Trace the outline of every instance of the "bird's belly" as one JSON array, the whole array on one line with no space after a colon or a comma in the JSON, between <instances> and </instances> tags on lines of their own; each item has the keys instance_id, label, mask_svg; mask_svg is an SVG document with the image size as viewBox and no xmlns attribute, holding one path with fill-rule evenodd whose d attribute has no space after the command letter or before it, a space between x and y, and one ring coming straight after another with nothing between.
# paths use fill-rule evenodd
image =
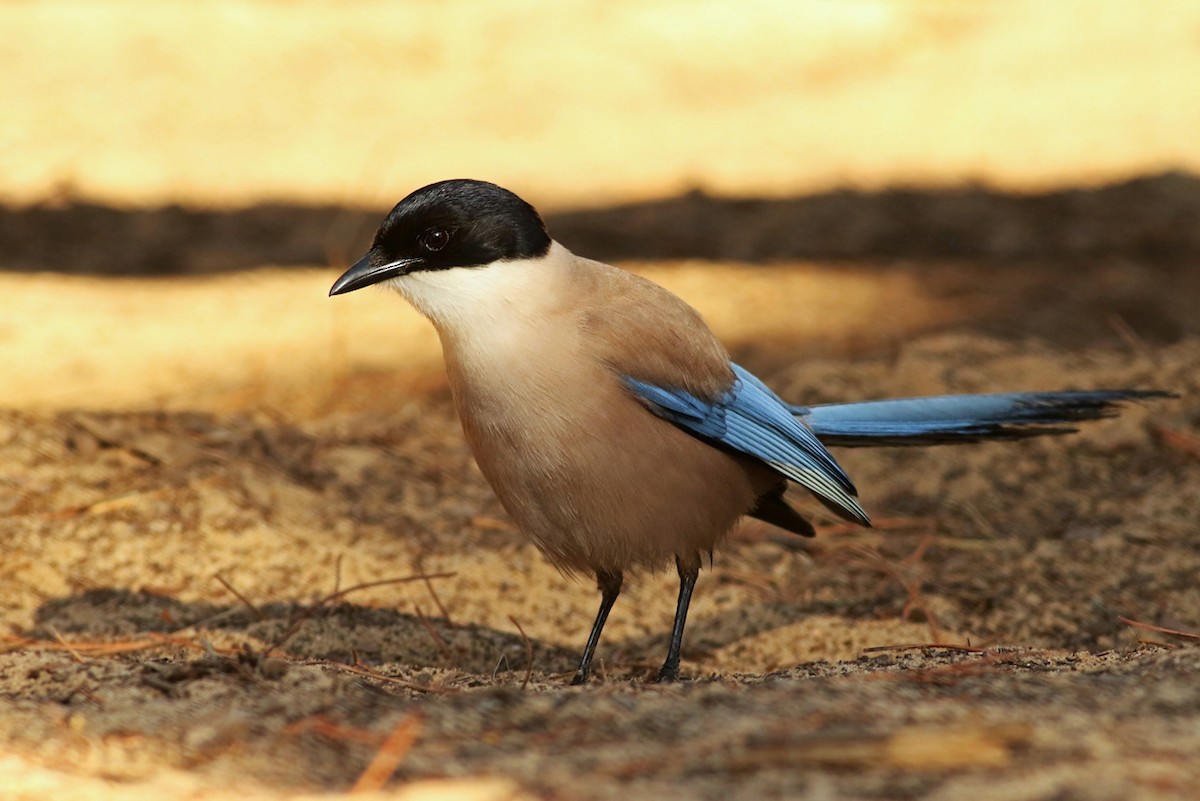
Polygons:
<instances>
[{"instance_id":1,"label":"bird's belly","mask_svg":"<svg viewBox=\"0 0 1200 801\"><path fill-rule=\"evenodd\" d=\"M747 461L710 446L657 417L636 402L615 377L598 370L588 381L559 381L541 374L526 376L519 383L490 386L477 375L470 385L451 377L465 432L480 468L511 516L553 564L567 571L622 570L663 567L677 555L689 561L712 548L752 506L763 482Z\"/></svg>"}]
</instances>

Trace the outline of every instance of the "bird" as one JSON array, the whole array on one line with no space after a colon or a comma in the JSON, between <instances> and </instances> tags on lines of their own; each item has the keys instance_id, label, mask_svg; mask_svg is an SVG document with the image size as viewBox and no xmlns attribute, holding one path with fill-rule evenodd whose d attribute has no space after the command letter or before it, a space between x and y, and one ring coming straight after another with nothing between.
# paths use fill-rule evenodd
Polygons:
<instances>
[{"instance_id":1,"label":"bird","mask_svg":"<svg viewBox=\"0 0 1200 801\"><path fill-rule=\"evenodd\" d=\"M677 681L687 613L704 555L711 556L743 517L752 517L802 536L813 537L815 528L783 496L791 483L802 487L840 518L869 527L855 487L828 447L911 446L1011 439L1075 431L1074 423L1113 416L1122 402L1167 396L1162 391L1130 389L937 396L803 406L790 404L734 361L695 309L660 285L614 266L578 256L551 237L538 211L516 194L486 180L454 179L423 186L402 199L383 220L367 253L335 280L330 297L381 283L395 290L433 324L440 338L453 403L475 460L508 514L548 561L565 574L594 576L601 600L572 683L587 682L600 637L627 574L676 566L680 587L667 655L655 681Z\"/></svg>"}]
</instances>

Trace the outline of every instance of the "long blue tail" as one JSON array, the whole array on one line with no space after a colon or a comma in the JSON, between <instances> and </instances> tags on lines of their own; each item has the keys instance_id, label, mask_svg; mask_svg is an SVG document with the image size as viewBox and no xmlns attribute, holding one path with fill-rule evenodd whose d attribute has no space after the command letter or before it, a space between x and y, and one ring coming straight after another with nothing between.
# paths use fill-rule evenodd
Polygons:
<instances>
[{"instance_id":1,"label":"long blue tail","mask_svg":"<svg viewBox=\"0 0 1200 801\"><path fill-rule=\"evenodd\" d=\"M976 442L991 439L1013 439L1075 432L1073 424L1117 415L1119 403L1153 398L1172 397L1166 391L1112 390L1046 392L938 396L792 407L793 413L805 421L825 445L847 447L896 446L917 446Z\"/></svg>"}]
</instances>

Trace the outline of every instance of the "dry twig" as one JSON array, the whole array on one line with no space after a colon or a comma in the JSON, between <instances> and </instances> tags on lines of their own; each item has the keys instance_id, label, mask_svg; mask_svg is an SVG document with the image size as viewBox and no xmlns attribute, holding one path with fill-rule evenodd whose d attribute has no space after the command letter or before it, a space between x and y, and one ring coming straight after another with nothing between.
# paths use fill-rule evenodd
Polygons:
<instances>
[{"instance_id":1,"label":"dry twig","mask_svg":"<svg viewBox=\"0 0 1200 801\"><path fill-rule=\"evenodd\" d=\"M265 620L265 615L244 595L240 592L228 581L218 573L213 576L224 588L232 594L255 615L256 619L261 620Z\"/></svg>"},{"instance_id":2,"label":"dry twig","mask_svg":"<svg viewBox=\"0 0 1200 801\"><path fill-rule=\"evenodd\" d=\"M851 546L848 550L859 555L860 559L847 561L860 563L872 568L898 583L903 589L908 598L901 612L901 619L908 620L915 608L924 614L931 638L936 643L942 639L942 631L933 610L929 607L922 593L919 580L911 580L890 561L873 549L859 546ZM925 536L911 554L898 561L903 565L912 565L919 563L933 541L931 537Z\"/></svg>"},{"instance_id":3,"label":"dry twig","mask_svg":"<svg viewBox=\"0 0 1200 801\"><path fill-rule=\"evenodd\" d=\"M320 607L338 600L353 592L376 587L397 584L408 583L416 581L427 581L435 579L454 577L456 572L445 572L432 574L417 574L409 576L360 583L335 592L314 602L313 607Z\"/></svg>"},{"instance_id":4,"label":"dry twig","mask_svg":"<svg viewBox=\"0 0 1200 801\"><path fill-rule=\"evenodd\" d=\"M420 623L432 639L442 658L448 662L452 660L452 654L448 645L424 614L419 605L414 605L414 609Z\"/></svg>"},{"instance_id":5,"label":"dry twig","mask_svg":"<svg viewBox=\"0 0 1200 801\"><path fill-rule=\"evenodd\" d=\"M990 649L965 645L933 643L916 643L912 644L885 645L862 648L862 653L867 653L887 651L895 651L918 650L936 649L968 653L987 653Z\"/></svg>"},{"instance_id":6,"label":"dry twig","mask_svg":"<svg viewBox=\"0 0 1200 801\"><path fill-rule=\"evenodd\" d=\"M455 627L445 606L441 600L430 578L426 575L424 582L431 597L438 609L447 626L451 629Z\"/></svg>"},{"instance_id":7,"label":"dry twig","mask_svg":"<svg viewBox=\"0 0 1200 801\"><path fill-rule=\"evenodd\" d=\"M532 643L519 622L514 616L509 615L509 619L517 628L522 638L525 647L527 660L527 666L526 673L521 686L521 690L525 690L531 678L533 670L534 652Z\"/></svg>"},{"instance_id":8,"label":"dry twig","mask_svg":"<svg viewBox=\"0 0 1200 801\"><path fill-rule=\"evenodd\" d=\"M1193 633L1137 621L1123 616L1119 616L1119 620L1128 625L1193 640L1200 640L1200 634Z\"/></svg>"},{"instance_id":9,"label":"dry twig","mask_svg":"<svg viewBox=\"0 0 1200 801\"><path fill-rule=\"evenodd\" d=\"M62 645L64 650L70 655L73 661L81 664L86 662L85 658L71 645L55 627L50 626L49 630L58 642Z\"/></svg>"},{"instance_id":10,"label":"dry twig","mask_svg":"<svg viewBox=\"0 0 1200 801\"><path fill-rule=\"evenodd\" d=\"M312 618L319 609L356 591L382 586L406 583L423 580L427 581L437 578L446 578L456 576L454 572L431 574L418 574L396 578L365 582L342 589L337 589L332 593L320 598L310 605L294 612L286 629L264 652L265 656L282 647L299 629L302 624ZM339 577L336 582L340 583Z\"/></svg>"},{"instance_id":11,"label":"dry twig","mask_svg":"<svg viewBox=\"0 0 1200 801\"><path fill-rule=\"evenodd\" d=\"M347 742L355 742L379 746L383 735L374 731L342 725L321 714L316 714L293 722L282 729L280 734L291 735L311 732L328 739Z\"/></svg>"},{"instance_id":12,"label":"dry twig","mask_svg":"<svg viewBox=\"0 0 1200 801\"><path fill-rule=\"evenodd\" d=\"M1200 437L1190 433L1160 425L1152 425L1152 429L1164 446L1195 458L1200 458Z\"/></svg>"},{"instance_id":13,"label":"dry twig","mask_svg":"<svg viewBox=\"0 0 1200 801\"><path fill-rule=\"evenodd\" d=\"M345 664L329 660L303 660L298 664L307 665L329 667L345 672L404 687L419 692L442 694L454 692L453 688L434 685L428 685L382 674L365 667Z\"/></svg>"},{"instance_id":14,"label":"dry twig","mask_svg":"<svg viewBox=\"0 0 1200 801\"><path fill-rule=\"evenodd\" d=\"M424 718L416 712L401 719L381 745L371 761L363 771L349 792L356 795L381 790L394 773L418 737Z\"/></svg>"}]
</instances>

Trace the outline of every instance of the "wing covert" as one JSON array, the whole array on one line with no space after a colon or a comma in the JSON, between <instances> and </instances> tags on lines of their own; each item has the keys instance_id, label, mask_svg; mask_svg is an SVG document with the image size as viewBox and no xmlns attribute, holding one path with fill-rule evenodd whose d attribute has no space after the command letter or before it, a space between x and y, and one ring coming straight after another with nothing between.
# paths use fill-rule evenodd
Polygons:
<instances>
[{"instance_id":1,"label":"wing covert","mask_svg":"<svg viewBox=\"0 0 1200 801\"><path fill-rule=\"evenodd\" d=\"M851 519L869 526L869 518L856 500L856 489L846 474L809 428L794 416L791 408L753 375L736 364L730 364L736 378L731 388L712 400L703 400L685 390L663 387L625 375L624 382L652 412L694 435L755 458L780 474L808 489Z\"/></svg>"}]
</instances>

